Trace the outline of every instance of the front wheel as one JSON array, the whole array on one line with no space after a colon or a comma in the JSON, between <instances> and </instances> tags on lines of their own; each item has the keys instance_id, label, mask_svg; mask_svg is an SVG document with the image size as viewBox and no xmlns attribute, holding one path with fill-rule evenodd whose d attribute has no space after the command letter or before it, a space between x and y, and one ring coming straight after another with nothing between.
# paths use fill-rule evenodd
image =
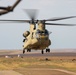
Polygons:
<instances>
[{"instance_id":1,"label":"front wheel","mask_svg":"<svg viewBox=\"0 0 76 75\"><path fill-rule=\"evenodd\" d=\"M25 53L25 49L23 49L23 55Z\"/></svg>"}]
</instances>

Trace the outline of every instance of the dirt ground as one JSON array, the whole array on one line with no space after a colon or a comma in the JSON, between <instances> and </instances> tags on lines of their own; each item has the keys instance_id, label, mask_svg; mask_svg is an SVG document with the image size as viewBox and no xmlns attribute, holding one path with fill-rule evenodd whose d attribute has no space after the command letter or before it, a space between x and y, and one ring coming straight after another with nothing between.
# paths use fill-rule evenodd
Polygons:
<instances>
[{"instance_id":1,"label":"dirt ground","mask_svg":"<svg viewBox=\"0 0 76 75\"><path fill-rule=\"evenodd\" d=\"M0 71L0 75L23 75L15 71L9 70L8 71L6 70L2 71Z\"/></svg>"},{"instance_id":2,"label":"dirt ground","mask_svg":"<svg viewBox=\"0 0 76 75\"><path fill-rule=\"evenodd\" d=\"M0 75L76 75L76 73L64 70L59 69L55 69L43 68L22 68L24 69L20 68L22 69L16 69L16 71L10 70L6 71L8 70L0 71Z\"/></svg>"},{"instance_id":3,"label":"dirt ground","mask_svg":"<svg viewBox=\"0 0 76 75\"><path fill-rule=\"evenodd\" d=\"M22 51L18 50L20 51L10 51L6 50L8 51L0 51L0 75L76 75L76 55L75 55L76 53L64 53L65 54L61 53L46 53L43 55L39 53L32 53L34 52L30 53L26 53L25 55L19 57L16 55L21 54ZM4 57L7 55L7 56L9 55L13 57L7 57L9 58ZM66 55L68 54L68 56ZM13 54L15 55L12 55Z\"/></svg>"}]
</instances>

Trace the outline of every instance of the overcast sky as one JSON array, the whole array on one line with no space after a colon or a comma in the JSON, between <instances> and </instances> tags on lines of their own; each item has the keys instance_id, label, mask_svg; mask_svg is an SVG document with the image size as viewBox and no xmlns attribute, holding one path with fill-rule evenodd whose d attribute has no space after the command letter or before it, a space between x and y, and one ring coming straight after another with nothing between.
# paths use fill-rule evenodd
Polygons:
<instances>
[{"instance_id":1,"label":"overcast sky","mask_svg":"<svg viewBox=\"0 0 76 75\"><path fill-rule=\"evenodd\" d=\"M22 0L20 4L18 5L14 11L15 12L12 12L2 16L0 16L0 19L29 19L29 18L24 10L25 9L38 9L39 11L37 19L47 19L55 17L63 17L72 16L76 16L76 0ZM23 32L27 31L28 29L29 31L29 24L23 23L0 23L0 49L22 49L23 41L22 43L23 39L23 35L22 37ZM75 49L76 47L76 26L71 27L67 26L69 27L64 26L66 27L62 26L46 26L47 29L53 33L51 35L50 33L50 38L52 42L52 46L51 44L50 48L55 49L64 48L62 49L67 48L71 48ZM6 6L13 5L16 0L0 0L0 6ZM53 22L56 23L61 23L76 24L76 20L75 18L73 19L59 21Z\"/></svg>"}]
</instances>

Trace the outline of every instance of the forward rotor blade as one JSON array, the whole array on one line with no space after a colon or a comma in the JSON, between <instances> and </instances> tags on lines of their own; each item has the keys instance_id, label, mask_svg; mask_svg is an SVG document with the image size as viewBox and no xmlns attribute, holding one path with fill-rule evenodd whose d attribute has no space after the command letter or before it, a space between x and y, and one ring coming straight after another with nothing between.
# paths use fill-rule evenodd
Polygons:
<instances>
[{"instance_id":1,"label":"forward rotor blade","mask_svg":"<svg viewBox=\"0 0 76 75\"><path fill-rule=\"evenodd\" d=\"M51 23L44 23L47 25L51 25L62 26L76 26L75 24L63 24Z\"/></svg>"},{"instance_id":2,"label":"forward rotor blade","mask_svg":"<svg viewBox=\"0 0 76 75\"><path fill-rule=\"evenodd\" d=\"M37 16L38 10L36 9L25 9L25 11L31 19L31 20L35 20Z\"/></svg>"},{"instance_id":3,"label":"forward rotor blade","mask_svg":"<svg viewBox=\"0 0 76 75\"><path fill-rule=\"evenodd\" d=\"M28 23L31 21L29 20L0 20L0 22L18 22L19 24L19 22L23 23L27 22Z\"/></svg>"},{"instance_id":4,"label":"forward rotor blade","mask_svg":"<svg viewBox=\"0 0 76 75\"><path fill-rule=\"evenodd\" d=\"M17 0L13 6L10 6L10 10L9 7L0 7L0 9L8 10L9 8L9 11L13 10L20 2L22 0Z\"/></svg>"},{"instance_id":5,"label":"forward rotor blade","mask_svg":"<svg viewBox=\"0 0 76 75\"><path fill-rule=\"evenodd\" d=\"M8 8L6 7L0 7L0 9L2 9L6 10Z\"/></svg>"},{"instance_id":6,"label":"forward rotor blade","mask_svg":"<svg viewBox=\"0 0 76 75\"><path fill-rule=\"evenodd\" d=\"M7 14L9 12L6 10L2 10L4 11L0 11L0 15Z\"/></svg>"},{"instance_id":7,"label":"forward rotor blade","mask_svg":"<svg viewBox=\"0 0 76 75\"><path fill-rule=\"evenodd\" d=\"M68 19L72 18L76 18L76 16L69 16L71 17L66 17L58 18L48 19L44 21L55 21Z\"/></svg>"},{"instance_id":8,"label":"forward rotor blade","mask_svg":"<svg viewBox=\"0 0 76 75\"><path fill-rule=\"evenodd\" d=\"M10 10L14 10L14 9L21 1L22 0L17 0L13 6L12 5Z\"/></svg>"}]
</instances>

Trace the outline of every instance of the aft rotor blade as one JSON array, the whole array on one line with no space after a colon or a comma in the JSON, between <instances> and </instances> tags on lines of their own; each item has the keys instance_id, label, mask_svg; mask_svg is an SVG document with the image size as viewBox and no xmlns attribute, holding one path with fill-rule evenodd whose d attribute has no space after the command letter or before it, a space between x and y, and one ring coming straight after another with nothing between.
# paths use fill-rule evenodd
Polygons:
<instances>
[{"instance_id":1,"label":"aft rotor blade","mask_svg":"<svg viewBox=\"0 0 76 75\"><path fill-rule=\"evenodd\" d=\"M45 23L45 25L51 25L62 26L76 26L76 24L63 24L51 23Z\"/></svg>"},{"instance_id":2,"label":"aft rotor blade","mask_svg":"<svg viewBox=\"0 0 76 75\"><path fill-rule=\"evenodd\" d=\"M76 18L76 16L69 16L71 17L66 17L58 18L48 19L44 21L55 21L68 19L72 18Z\"/></svg>"},{"instance_id":3,"label":"aft rotor blade","mask_svg":"<svg viewBox=\"0 0 76 75\"><path fill-rule=\"evenodd\" d=\"M0 20L0 22L18 22L19 24L19 22L23 23L27 22L28 23L31 21L29 20Z\"/></svg>"}]
</instances>

